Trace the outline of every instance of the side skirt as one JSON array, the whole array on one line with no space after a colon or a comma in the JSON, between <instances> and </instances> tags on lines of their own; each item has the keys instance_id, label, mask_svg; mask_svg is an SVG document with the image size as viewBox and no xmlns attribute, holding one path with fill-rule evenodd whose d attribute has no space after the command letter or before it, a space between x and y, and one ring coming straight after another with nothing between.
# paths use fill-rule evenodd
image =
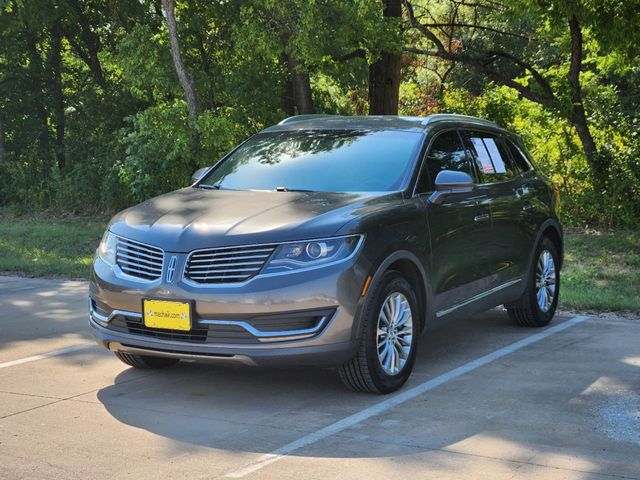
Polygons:
<instances>
[{"instance_id":1,"label":"side skirt","mask_svg":"<svg viewBox=\"0 0 640 480\"><path fill-rule=\"evenodd\" d=\"M500 292L519 283L524 279L521 278L516 278L495 287L487 291L483 292L451 306L436 312L436 317L439 318L454 312L455 311L480 301Z\"/></svg>"}]
</instances>

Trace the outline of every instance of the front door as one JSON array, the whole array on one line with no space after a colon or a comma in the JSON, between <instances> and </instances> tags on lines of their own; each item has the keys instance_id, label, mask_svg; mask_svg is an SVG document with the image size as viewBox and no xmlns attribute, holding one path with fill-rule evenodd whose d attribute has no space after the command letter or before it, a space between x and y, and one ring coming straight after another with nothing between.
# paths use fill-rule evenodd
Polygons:
<instances>
[{"instance_id":1,"label":"front door","mask_svg":"<svg viewBox=\"0 0 640 480\"><path fill-rule=\"evenodd\" d=\"M416 192L424 203L429 227L431 244L430 275L435 311L437 316L445 315L492 287L490 257L486 254L492 240L491 216L488 196L481 191L446 196L441 204L435 204L428 201L428 197L434 190L434 181L438 173L443 170L462 171L471 175L473 171L468 153L457 130L446 130L435 134L427 152L416 188Z\"/></svg>"}]
</instances>

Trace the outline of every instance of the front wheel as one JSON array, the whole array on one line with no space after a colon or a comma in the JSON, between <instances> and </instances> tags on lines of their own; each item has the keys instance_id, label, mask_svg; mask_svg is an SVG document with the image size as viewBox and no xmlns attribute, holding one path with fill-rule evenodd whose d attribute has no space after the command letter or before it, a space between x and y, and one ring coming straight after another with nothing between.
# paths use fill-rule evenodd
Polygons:
<instances>
[{"instance_id":1,"label":"front wheel","mask_svg":"<svg viewBox=\"0 0 640 480\"><path fill-rule=\"evenodd\" d=\"M523 326L538 327L546 326L552 319L557 307L560 288L560 276L557 247L549 238L545 237L541 241L536 250L526 289L522 297L513 303L505 305L510 318L516 323Z\"/></svg>"},{"instance_id":2,"label":"front wheel","mask_svg":"<svg viewBox=\"0 0 640 480\"><path fill-rule=\"evenodd\" d=\"M400 388L411 374L416 354L419 330L419 320L416 295L410 283L398 272L390 271L385 274L372 293L372 297L363 310L363 319L364 325L358 352L351 360L339 368L340 377L344 384L353 390L370 393L390 393Z\"/></svg>"}]
</instances>

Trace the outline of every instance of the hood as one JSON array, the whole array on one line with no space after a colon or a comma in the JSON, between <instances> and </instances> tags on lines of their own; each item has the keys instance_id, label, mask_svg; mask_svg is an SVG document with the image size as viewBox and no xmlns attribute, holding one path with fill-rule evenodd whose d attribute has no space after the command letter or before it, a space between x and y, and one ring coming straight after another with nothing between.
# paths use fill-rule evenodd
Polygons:
<instances>
[{"instance_id":1,"label":"hood","mask_svg":"<svg viewBox=\"0 0 640 480\"><path fill-rule=\"evenodd\" d=\"M167 251L186 252L196 249L234 245L292 241L330 236L359 215L359 211L367 210L389 197L402 197L399 193L373 193L283 192L255 191L208 190L189 187L157 197L118 213L111 222L109 229L117 235L158 246Z\"/></svg>"}]
</instances>

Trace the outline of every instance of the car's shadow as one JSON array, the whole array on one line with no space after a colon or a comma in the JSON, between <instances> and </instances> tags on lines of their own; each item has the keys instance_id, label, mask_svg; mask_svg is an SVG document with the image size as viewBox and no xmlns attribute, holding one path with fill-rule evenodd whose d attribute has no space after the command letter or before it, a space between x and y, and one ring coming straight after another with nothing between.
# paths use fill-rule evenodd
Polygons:
<instances>
[{"instance_id":1,"label":"car's shadow","mask_svg":"<svg viewBox=\"0 0 640 480\"><path fill-rule=\"evenodd\" d=\"M232 364L213 365L209 364L182 363L175 367L120 384L119 378L131 370L121 372L114 384L99 391L98 398L113 417L124 423L178 442L236 452L266 453L388 398L350 392L342 386L335 371L329 369L255 368ZM434 329L421 339L419 356L413 376L404 388L409 388L514 342L535 332L512 326L504 312L492 311L479 316L456 319ZM454 396L449 403L438 406L431 404L425 418L420 418L421 428L431 429L430 414L433 418L434 435L430 437L429 431L419 432L426 449L439 449L478 434L482 424L471 416L467 422L461 415L456 427L445 433L436 429L444 422L437 412L449 409L477 409L467 396ZM374 446L364 450L323 449L320 455L329 457L388 456L390 449ZM376 419L368 428L386 422L410 421L399 414L395 420ZM486 402L502 402L501 397L489 394ZM420 447L418 441L408 453ZM417 408L414 403L406 408Z\"/></svg>"},{"instance_id":2,"label":"car's shadow","mask_svg":"<svg viewBox=\"0 0 640 480\"><path fill-rule=\"evenodd\" d=\"M387 397L351 392L342 385L336 371L332 369L288 368L258 368L232 363L181 363L176 366L131 381L131 368L120 373L112 385L100 390L97 397L114 417L125 423L177 441L209 446L229 448L229 444L238 441L237 448L247 451L270 451L274 446L267 442L263 447L256 436L247 434L247 430L273 430L274 435L292 440L307 432L316 430L380 401ZM455 319L446 324L438 326L421 338L418 357L413 374L405 389L458 366L463 363L495 349L496 342L508 343L523 332L511 325L503 312L494 312L480 317ZM507 335L510 339L495 339L502 334ZM482 340L492 337L484 348Z\"/></svg>"}]
</instances>

